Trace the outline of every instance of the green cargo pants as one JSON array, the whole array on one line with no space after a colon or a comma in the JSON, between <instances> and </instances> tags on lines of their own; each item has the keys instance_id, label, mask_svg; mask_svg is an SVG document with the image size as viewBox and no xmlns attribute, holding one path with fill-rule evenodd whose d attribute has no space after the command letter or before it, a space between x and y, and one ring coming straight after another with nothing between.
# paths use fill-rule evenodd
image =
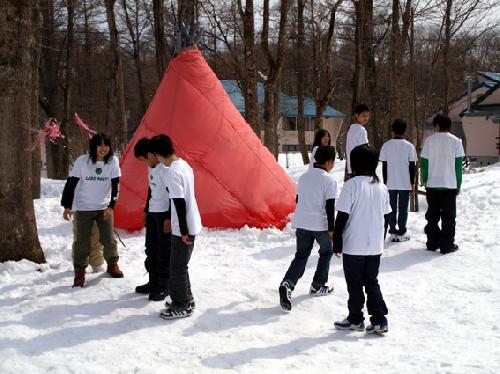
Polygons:
<instances>
[{"instance_id":1,"label":"green cargo pants","mask_svg":"<svg viewBox=\"0 0 500 374\"><path fill-rule=\"evenodd\" d=\"M117 243L114 238L113 229L113 220L104 220L104 210L100 210L98 211L77 211L75 215L76 227L76 235L74 243L74 269L86 268L88 265L90 250L90 240L92 227L95 221L99 232L100 241L104 248L103 250L104 258L108 264L113 264L117 263L119 258L117 250Z\"/></svg>"}]
</instances>

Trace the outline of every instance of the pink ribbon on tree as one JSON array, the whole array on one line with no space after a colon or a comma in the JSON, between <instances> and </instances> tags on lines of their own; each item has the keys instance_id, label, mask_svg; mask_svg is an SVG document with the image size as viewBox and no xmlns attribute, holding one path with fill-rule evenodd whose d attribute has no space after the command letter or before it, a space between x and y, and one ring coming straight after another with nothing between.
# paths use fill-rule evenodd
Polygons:
<instances>
[{"instance_id":1,"label":"pink ribbon on tree","mask_svg":"<svg viewBox=\"0 0 500 374\"><path fill-rule=\"evenodd\" d=\"M89 139L92 138L93 135L96 134L96 131L92 130L89 126L88 124L84 123L82 119L80 118L76 112L75 112L74 116L76 124L81 127L84 131L86 131L89 138Z\"/></svg>"},{"instance_id":2,"label":"pink ribbon on tree","mask_svg":"<svg viewBox=\"0 0 500 374\"><path fill-rule=\"evenodd\" d=\"M36 139L29 149L31 151L32 151L46 143L47 140L56 145L58 139L64 139L64 135L60 132L60 126L58 122L55 118L49 118L45 121L43 129L28 128L31 131L37 133Z\"/></svg>"}]
</instances>

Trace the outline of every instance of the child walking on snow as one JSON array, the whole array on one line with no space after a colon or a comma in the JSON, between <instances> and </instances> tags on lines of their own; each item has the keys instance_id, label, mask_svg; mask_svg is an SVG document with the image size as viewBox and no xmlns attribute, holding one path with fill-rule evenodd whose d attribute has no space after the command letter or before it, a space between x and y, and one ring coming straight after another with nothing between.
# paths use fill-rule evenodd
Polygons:
<instances>
[{"instance_id":1,"label":"child walking on snow","mask_svg":"<svg viewBox=\"0 0 500 374\"><path fill-rule=\"evenodd\" d=\"M451 123L451 118L438 114L433 120L435 133L425 140L421 156L422 178L426 188L426 196L428 204L428 208L425 216L428 221L424 231L427 235L427 249L434 252L439 248L442 254L458 251L458 246L454 243L455 235L456 203L456 197L459 193L462 180L462 163L464 152L461 140L450 133ZM441 219L441 228L438 227Z\"/></svg>"},{"instance_id":2,"label":"child walking on snow","mask_svg":"<svg viewBox=\"0 0 500 374\"><path fill-rule=\"evenodd\" d=\"M168 289L171 246L171 236L170 227L165 231L165 221L168 221L168 227L171 219L170 202L169 194L161 175L168 170L150 150L150 139L146 138L142 138L134 145L134 156L139 160L148 166L148 195L146 205L144 210L146 231L146 255L145 266L149 275L149 279L148 283L136 287L135 292L143 294L149 294L149 300L156 301L164 300L168 294Z\"/></svg>"},{"instance_id":3,"label":"child walking on snow","mask_svg":"<svg viewBox=\"0 0 500 374\"><path fill-rule=\"evenodd\" d=\"M166 319L173 319L187 317L192 315L195 305L194 299L191 290L191 285L188 270L188 265L194 248L195 236L199 234L202 228L201 219L195 197L194 178L193 170L186 161L182 160L176 154L171 139L165 135L157 135L150 140L150 151L169 169L163 172L163 179L168 191L172 202L171 207L171 249L169 287L171 302L166 302L166 309L161 312L160 317Z\"/></svg>"},{"instance_id":4,"label":"child walking on snow","mask_svg":"<svg viewBox=\"0 0 500 374\"><path fill-rule=\"evenodd\" d=\"M291 300L291 294L299 279L303 276L307 262L315 241L320 245L319 258L316 270L310 289L310 294L317 296L324 296L330 294L334 288L327 286L330 262L333 254L332 242L334 221L335 200L338 196L337 183L329 173L333 169L335 158L335 148L331 146L321 146L316 150L314 168L308 170L300 177L297 188L297 208L292 220L292 227L296 229L297 247L295 255L279 287L280 304L284 311L290 311L292 307Z\"/></svg>"},{"instance_id":5,"label":"child walking on snow","mask_svg":"<svg viewBox=\"0 0 500 374\"><path fill-rule=\"evenodd\" d=\"M348 131L346 141L346 172L345 181L352 177L353 172L351 167L350 154L353 149L357 146L365 144L368 144L368 139L367 132L365 128L369 121L370 116L370 112L368 106L364 104L360 104L355 107L354 112L354 119L356 122L351 125Z\"/></svg>"},{"instance_id":6,"label":"child walking on snow","mask_svg":"<svg viewBox=\"0 0 500 374\"><path fill-rule=\"evenodd\" d=\"M334 231L334 253L343 255L343 267L349 296L348 305L349 315L342 321L335 322L334 328L344 330L365 330L363 311L365 300L363 288L367 296L367 306L371 324L365 328L367 333L384 333L388 331L387 315L388 311L381 292L377 278L384 241L384 220L391 211L388 191L385 185L380 183L375 171L378 163L378 151L367 145L355 147L351 153L351 163L354 176L345 183L337 203L337 215Z\"/></svg>"},{"instance_id":7,"label":"child walking on snow","mask_svg":"<svg viewBox=\"0 0 500 374\"><path fill-rule=\"evenodd\" d=\"M392 127L394 138L383 144L380 154L380 161L382 161L384 182L389 190L390 202L392 211L389 217L389 225L390 241L395 242L407 241L411 237L406 233L407 229L406 226L408 215L408 207L410 192L415 191L415 164L417 160L417 156L415 148L412 144L403 138L408 124L402 120L398 119L393 122Z\"/></svg>"}]
</instances>

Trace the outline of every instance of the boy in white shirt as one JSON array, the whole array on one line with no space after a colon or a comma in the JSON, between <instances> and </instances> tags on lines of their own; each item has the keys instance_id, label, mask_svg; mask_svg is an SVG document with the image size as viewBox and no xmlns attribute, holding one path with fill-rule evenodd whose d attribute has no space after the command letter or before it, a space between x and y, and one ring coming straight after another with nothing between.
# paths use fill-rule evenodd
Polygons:
<instances>
[{"instance_id":1,"label":"boy in white shirt","mask_svg":"<svg viewBox=\"0 0 500 374\"><path fill-rule=\"evenodd\" d=\"M164 165L169 167L168 171L163 173L163 179L168 189L171 201L171 228L172 232L169 289L171 301L165 304L167 308L161 312L160 317L167 319L173 319L191 316L195 305L192 293L188 270L188 265L194 246L195 236L199 234L202 228L201 219L195 198L194 177L193 171L187 162L177 157L171 140L167 135L157 135L151 139L150 146L151 151Z\"/></svg>"},{"instance_id":2,"label":"boy in white shirt","mask_svg":"<svg viewBox=\"0 0 500 374\"><path fill-rule=\"evenodd\" d=\"M363 104L360 104L355 107L354 112L354 119L356 123L351 124L347 134L346 143L346 172L345 181L352 177L352 172L350 160L350 154L353 149L357 146L365 144L368 144L368 139L367 132L365 128L369 121L370 115L369 109L367 105Z\"/></svg>"},{"instance_id":3,"label":"boy in white shirt","mask_svg":"<svg viewBox=\"0 0 500 374\"><path fill-rule=\"evenodd\" d=\"M410 192L415 190L415 164L417 160L417 156L415 148L412 144L403 138L408 124L402 120L398 119L393 122L392 127L394 138L384 143L381 149L380 156L383 166L383 179L389 191L390 201L392 212L389 217L389 233L391 234L390 241L397 242L410 240L410 236L406 233L407 231L406 225L408 216L408 207Z\"/></svg>"},{"instance_id":4,"label":"boy in white shirt","mask_svg":"<svg viewBox=\"0 0 500 374\"><path fill-rule=\"evenodd\" d=\"M334 229L334 252L338 255L343 253L343 267L349 295L348 305L349 315L342 321L335 322L334 328L344 330L365 330L363 311L365 300L363 286L367 296L367 307L371 323L366 329L366 333L384 333L388 331L387 315L388 311L381 292L377 277L384 243L384 224L391 210L388 191L385 185L379 182L376 172L378 161L378 152L373 148L367 145L355 147L351 154L352 169L355 175L345 183L337 203L337 216Z\"/></svg>"},{"instance_id":5,"label":"boy in white shirt","mask_svg":"<svg viewBox=\"0 0 500 374\"><path fill-rule=\"evenodd\" d=\"M144 211L146 231L146 255L145 266L149 276L149 280L146 284L136 287L135 292L143 294L149 294L149 300L156 301L164 300L168 294L168 289L171 247L171 232L165 232L165 221L170 221L171 217L169 193L162 179L162 174L166 168L150 150L150 139L146 138L142 138L134 145L134 156L140 161L144 163L148 166L148 195Z\"/></svg>"},{"instance_id":6,"label":"boy in white shirt","mask_svg":"<svg viewBox=\"0 0 500 374\"><path fill-rule=\"evenodd\" d=\"M319 258L316 270L310 289L310 294L317 296L324 296L329 294L333 291L333 287L327 287L329 268L333 250L331 242L333 235L335 200L338 196L337 184L333 177L328 173L333 169L335 157L335 148L331 146L321 146L316 150L314 168L308 170L300 177L297 188L297 207L292 220L292 227L296 228L297 248L295 255L279 287L280 303L283 310L291 311L291 293L303 274L315 240L320 245Z\"/></svg>"},{"instance_id":7,"label":"boy in white shirt","mask_svg":"<svg viewBox=\"0 0 500 374\"><path fill-rule=\"evenodd\" d=\"M426 188L426 196L428 204L428 209L425 216L428 221L424 231L427 235L427 250L436 251L439 247L442 255L458 250L458 246L454 243L456 210L456 197L459 193L462 180L462 163L464 155L464 151L461 140L450 133L451 118L441 115L436 115L432 121L436 132L425 140L421 155L421 164L422 178ZM438 227L441 219L441 229Z\"/></svg>"}]
</instances>

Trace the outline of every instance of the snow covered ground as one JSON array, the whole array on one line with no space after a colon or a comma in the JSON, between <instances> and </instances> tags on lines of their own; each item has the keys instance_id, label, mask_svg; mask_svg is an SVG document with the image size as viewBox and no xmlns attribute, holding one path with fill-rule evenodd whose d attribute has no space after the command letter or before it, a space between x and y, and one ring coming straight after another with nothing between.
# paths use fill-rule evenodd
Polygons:
<instances>
[{"instance_id":1,"label":"snow covered ground","mask_svg":"<svg viewBox=\"0 0 500 374\"><path fill-rule=\"evenodd\" d=\"M293 311L285 315L279 307L277 288L292 258L295 248L294 231L288 225L283 232L275 229L206 230L198 237L189 269L198 309L191 318L167 322L158 317L164 303L148 301L144 296L134 294L134 287L146 280L144 268L143 233L121 234L127 248L120 247L120 263L125 273L124 279L113 279L102 273L87 275L87 288L71 289L73 272L70 260L71 225L62 220L59 204L63 182L43 180L43 197L35 202L39 234L48 263L42 266L25 261L0 264L0 373L181 373L229 371L251 373L311 372L362 373L500 373L500 163L476 173L465 175L462 194L458 198L457 241L461 248L458 252L444 256L426 251L423 230L425 221L423 212L409 214L409 228L412 240L405 243L388 243L381 265L380 284L389 309L389 333L383 337L334 330L333 322L346 316L347 293L340 260L333 258L330 274L336 292L330 297L310 298L308 290L318 255L311 256L306 273L293 294ZM295 181L305 169L298 156L288 156L289 173ZM338 162L334 172L338 181L342 179L343 162ZM425 211L425 200L421 199L421 209ZM286 165L284 155L279 162Z\"/></svg>"}]
</instances>

